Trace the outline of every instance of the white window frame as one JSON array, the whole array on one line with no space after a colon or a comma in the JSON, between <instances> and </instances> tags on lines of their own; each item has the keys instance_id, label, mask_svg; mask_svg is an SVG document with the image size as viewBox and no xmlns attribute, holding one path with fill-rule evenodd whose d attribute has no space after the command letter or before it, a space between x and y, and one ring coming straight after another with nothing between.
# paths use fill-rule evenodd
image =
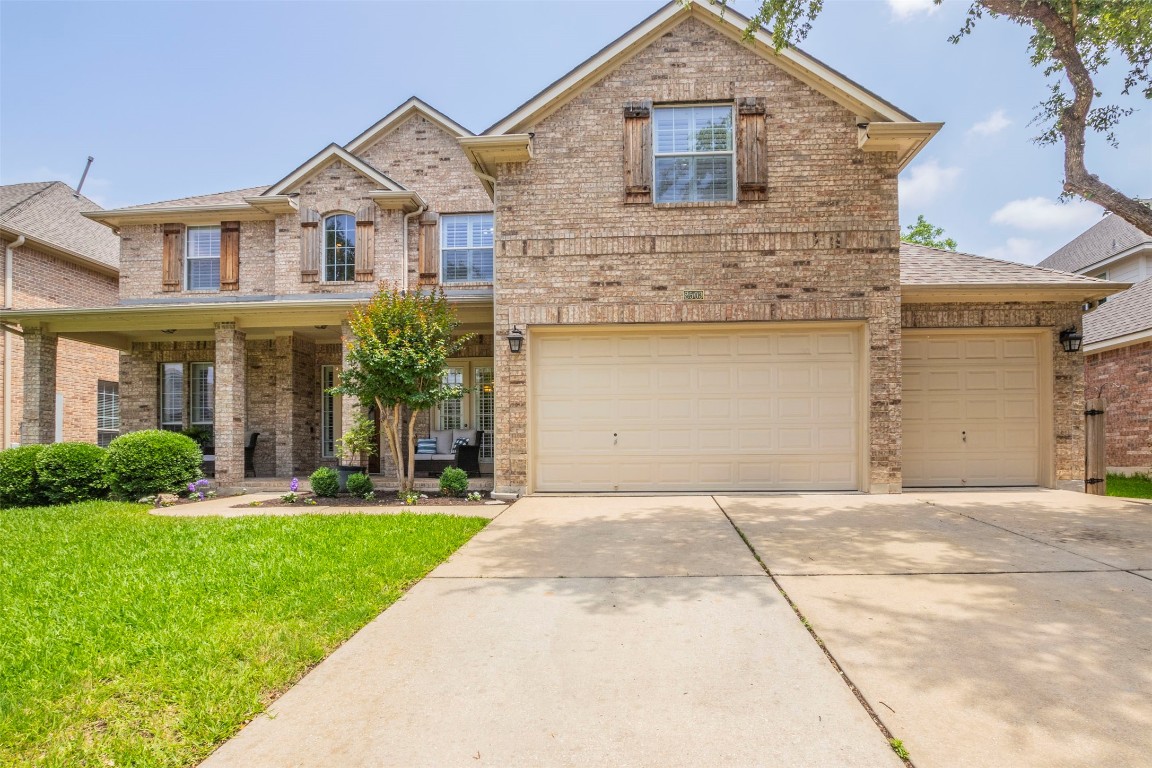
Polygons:
<instances>
[{"instance_id":1,"label":"white window frame","mask_svg":"<svg viewBox=\"0 0 1152 768\"><path fill-rule=\"evenodd\" d=\"M484 430L485 434L482 438L480 460L486 463L493 460L495 413L494 403L495 371L493 358L453 358L448 360L445 367L461 370L461 384L470 389L462 397L440 403L435 409L433 428L438 430L451 429ZM445 405L458 404L461 426L445 426L453 414L445 415ZM482 413L484 396L490 399L491 413L487 414ZM486 385L494 389L486 394L481 389ZM485 381L481 372L487 370L489 379ZM489 422L490 426L485 430L484 425Z\"/></svg>"},{"instance_id":2,"label":"white window frame","mask_svg":"<svg viewBox=\"0 0 1152 768\"><path fill-rule=\"evenodd\" d=\"M735 105L731 103L697 103L693 104L669 104L652 107L652 156L653 202L657 204L677 204L707 202L735 202L738 183L736 176L735 147L736 140L735 123ZM677 110L695 110L706 109L726 109L729 115L728 132L728 150L689 151L660 151L659 113ZM659 160L669 158L691 158L694 164L696 158L712 158L710 157L728 158L730 183L727 197L722 198L702 199L695 197L696 191L695 180L689 183L689 196L685 199L660 199L660 176L658 170ZM695 128L695 115L693 115L693 128Z\"/></svg>"},{"instance_id":3,"label":"white window frame","mask_svg":"<svg viewBox=\"0 0 1152 768\"><path fill-rule=\"evenodd\" d=\"M440 279L442 284L456 284L469 283L492 284L494 277L494 214L489 212L442 214L440 218ZM473 275L472 264L468 264L468 275L462 279L448 279L447 257L453 252L474 251L485 251L489 252L489 268L487 277ZM466 245L448 246L448 223L454 221L465 221L468 225ZM488 225L488 231L492 231L492 241L487 245L477 244L472 223L477 220Z\"/></svg>"},{"instance_id":4,"label":"white window frame","mask_svg":"<svg viewBox=\"0 0 1152 768\"><path fill-rule=\"evenodd\" d=\"M221 226L216 225L212 226L190 226L185 229L185 250L184 283L185 290L199 292L218 292L220 288L220 262ZM213 286L204 286L196 287L192 285L191 275L194 262L212 262L216 262L216 280ZM194 233L215 232L215 254L201 255L199 249L193 247Z\"/></svg>"},{"instance_id":5,"label":"white window frame","mask_svg":"<svg viewBox=\"0 0 1152 768\"><path fill-rule=\"evenodd\" d=\"M120 427L120 410L119 387L118 382L98 380L97 385L97 444L105 448L119 433Z\"/></svg>"},{"instance_id":6,"label":"white window frame","mask_svg":"<svg viewBox=\"0 0 1152 768\"><path fill-rule=\"evenodd\" d=\"M356 227L356 218L353 214L342 211L334 211L323 218L321 231L322 245L322 282L331 283L345 283L354 281L355 273ZM343 245L332 244L331 251L332 260L330 264L330 247L328 241L329 222L346 217L350 222L350 228L344 230L345 237L351 238ZM347 263L337 264L335 260L338 251L347 256ZM346 270L346 277L336 278L336 272L338 268Z\"/></svg>"},{"instance_id":7,"label":"white window frame","mask_svg":"<svg viewBox=\"0 0 1152 768\"><path fill-rule=\"evenodd\" d=\"M342 434L341 428L342 400L340 395L329 394L328 389L339 385L339 373L340 367L336 365L322 365L320 369L321 407L321 457L327 459L336 458L335 446L338 435Z\"/></svg>"},{"instance_id":8,"label":"white window frame","mask_svg":"<svg viewBox=\"0 0 1152 768\"><path fill-rule=\"evenodd\" d=\"M185 387L185 372L183 363L161 363L160 368L160 394L159 425L161 429L173 431L180 431L184 429L184 421L186 409L186 404L184 395ZM174 390L169 387L168 371L179 371L178 387ZM169 417L178 411L178 421Z\"/></svg>"},{"instance_id":9,"label":"white window frame","mask_svg":"<svg viewBox=\"0 0 1152 768\"><path fill-rule=\"evenodd\" d=\"M188 419L190 426L205 427L211 429L214 425L214 405L215 389L214 384L215 378L214 363L200 362L189 363L187 378L189 382ZM210 391L205 397L204 387L197 372L207 369L209 378L207 384ZM205 412L204 400L208 401Z\"/></svg>"}]
</instances>

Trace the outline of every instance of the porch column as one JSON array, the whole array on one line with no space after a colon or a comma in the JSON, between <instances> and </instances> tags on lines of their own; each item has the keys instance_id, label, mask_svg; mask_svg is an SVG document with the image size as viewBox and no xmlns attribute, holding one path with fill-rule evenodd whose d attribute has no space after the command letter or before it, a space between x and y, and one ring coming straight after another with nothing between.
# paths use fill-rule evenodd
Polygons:
<instances>
[{"instance_id":1,"label":"porch column","mask_svg":"<svg viewBox=\"0 0 1152 768\"><path fill-rule=\"evenodd\" d=\"M20 430L21 445L53 443L55 438L56 416L56 383L58 336L40 329L28 327L24 329L24 399L23 420Z\"/></svg>"},{"instance_id":2,"label":"porch column","mask_svg":"<svg viewBox=\"0 0 1152 768\"><path fill-rule=\"evenodd\" d=\"M246 334L236 328L235 322L220 322L215 324L215 361L214 440L216 453L215 474L217 483L222 486L241 486L244 479L244 450L246 442Z\"/></svg>"},{"instance_id":3,"label":"porch column","mask_svg":"<svg viewBox=\"0 0 1152 768\"><path fill-rule=\"evenodd\" d=\"M297 469L295 459L298 441L304 438L297 431L298 412L304 409L306 392L298 393L295 384L295 372L297 356L295 333L287 332L275 336L276 428L275 455L276 459L276 473L278 477L290 477L297 473Z\"/></svg>"},{"instance_id":4,"label":"porch column","mask_svg":"<svg viewBox=\"0 0 1152 768\"><path fill-rule=\"evenodd\" d=\"M364 410L355 397L344 395L341 399L341 430L346 431L351 429L355 421ZM348 344L353 338L349 323L343 322L341 332L341 371L348 369ZM340 463L346 463L351 459L341 456ZM336 434L335 439L340 439L343 434Z\"/></svg>"}]
</instances>

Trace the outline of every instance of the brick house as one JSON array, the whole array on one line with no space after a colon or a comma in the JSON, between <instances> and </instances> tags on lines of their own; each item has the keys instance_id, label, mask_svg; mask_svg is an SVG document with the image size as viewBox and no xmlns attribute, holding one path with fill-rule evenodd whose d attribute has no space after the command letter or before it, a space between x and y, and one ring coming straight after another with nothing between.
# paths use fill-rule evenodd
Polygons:
<instances>
[{"instance_id":1,"label":"brick house","mask_svg":"<svg viewBox=\"0 0 1152 768\"><path fill-rule=\"evenodd\" d=\"M107 444L118 432L118 351L69 339L61 339L58 346L59 365L54 357L49 367L31 369L32 375L25 375L23 339L19 328L7 321L12 310L67 307L105 307L117 303L119 241L107 228L81 216L101 208L60 181L0 185L0 243L4 251L0 277L4 282L4 295L0 318L0 375L3 394L0 400L0 449L26 442L77 441ZM37 388L41 375L54 405L54 416L42 423L25 420L23 391L26 383Z\"/></svg>"},{"instance_id":2,"label":"brick house","mask_svg":"<svg viewBox=\"0 0 1152 768\"><path fill-rule=\"evenodd\" d=\"M743 18L701 3L672 2L479 136L414 98L346 144L332 144L270 186L88 214L120 232L123 277L118 308L98 314L82 310L22 314L32 358L59 338L81 338L121 349L124 429L201 425L214 430L218 477L224 482L242 477L244 442L257 431L256 473L290 476L330 460L332 442L359 407L324 394L342 366L341 323L350 308L383 280L411 289L442 286L476 340L447 374L472 392L423 419L419 429L483 429L483 459L499 492L576 491L898 490L922 485L1075 485L1083 481L1082 357L1061 350L1059 331L1079 324L1082 305L1120 288L1103 280L899 244L897 174L941 127L915 119L800 51L773 52L767 39L741 42ZM27 395L50 419L51 399L31 388Z\"/></svg>"},{"instance_id":3,"label":"brick house","mask_svg":"<svg viewBox=\"0 0 1152 768\"><path fill-rule=\"evenodd\" d=\"M1152 472L1152 238L1119 217L1109 214L1043 261L1039 265L1133 285L1128 289L1095 305L1084 317L1085 386L1088 397L1104 396L1108 402L1106 421L1106 460L1110 470L1122 473Z\"/></svg>"}]
</instances>

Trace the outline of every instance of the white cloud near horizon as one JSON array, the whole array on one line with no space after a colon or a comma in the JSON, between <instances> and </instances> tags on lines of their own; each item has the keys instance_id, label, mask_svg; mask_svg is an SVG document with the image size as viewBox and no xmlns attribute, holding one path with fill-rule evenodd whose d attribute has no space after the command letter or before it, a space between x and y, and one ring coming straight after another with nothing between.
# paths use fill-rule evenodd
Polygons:
<instances>
[{"instance_id":1,"label":"white cloud near horizon","mask_svg":"<svg viewBox=\"0 0 1152 768\"><path fill-rule=\"evenodd\" d=\"M943 193L951 189L963 171L959 166L942 166L934 157L910 167L902 176L899 183L900 201L902 205L915 207L925 205L934 201Z\"/></svg>"},{"instance_id":2,"label":"white cloud near horizon","mask_svg":"<svg viewBox=\"0 0 1152 768\"><path fill-rule=\"evenodd\" d=\"M968 131L969 135L973 134L981 136L991 136L999 133L1012 124L1012 122L1006 115L1004 109L997 109L986 119L973 125Z\"/></svg>"},{"instance_id":3,"label":"white cloud near horizon","mask_svg":"<svg viewBox=\"0 0 1152 768\"><path fill-rule=\"evenodd\" d=\"M1032 197L1008 202L992 214L991 222L1032 231L1067 230L1085 229L1098 221L1104 211L1100 206L1084 201L1074 201L1063 203L1042 197Z\"/></svg>"},{"instance_id":4,"label":"white cloud near horizon","mask_svg":"<svg viewBox=\"0 0 1152 768\"><path fill-rule=\"evenodd\" d=\"M934 13L940 8L931 0L886 0L889 6L895 19L902 21L908 20L917 15Z\"/></svg>"},{"instance_id":5,"label":"white cloud near horizon","mask_svg":"<svg viewBox=\"0 0 1152 768\"><path fill-rule=\"evenodd\" d=\"M981 254L991 258L1033 265L1050 254L1042 250L1040 242L1029 238L1009 237L1003 245L988 249Z\"/></svg>"}]
</instances>

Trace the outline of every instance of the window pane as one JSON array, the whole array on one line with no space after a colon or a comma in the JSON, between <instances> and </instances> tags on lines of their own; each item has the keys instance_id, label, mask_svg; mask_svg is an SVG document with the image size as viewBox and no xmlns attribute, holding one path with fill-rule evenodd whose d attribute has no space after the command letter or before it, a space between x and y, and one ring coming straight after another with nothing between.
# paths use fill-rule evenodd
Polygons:
<instances>
[{"instance_id":1,"label":"window pane","mask_svg":"<svg viewBox=\"0 0 1152 768\"><path fill-rule=\"evenodd\" d=\"M336 424L336 418L340 408L340 396L329 394L328 389L337 386L336 366L321 366L321 454L325 459L335 456Z\"/></svg>"},{"instance_id":2,"label":"window pane","mask_svg":"<svg viewBox=\"0 0 1152 768\"><path fill-rule=\"evenodd\" d=\"M118 435L120 424L119 389L117 382L98 381L97 392L97 444L105 448Z\"/></svg>"},{"instance_id":3,"label":"window pane","mask_svg":"<svg viewBox=\"0 0 1152 768\"><path fill-rule=\"evenodd\" d=\"M668 202L723 201L733 199L732 168L732 159L730 155L715 156L681 156L656 159L656 202Z\"/></svg>"},{"instance_id":4,"label":"window pane","mask_svg":"<svg viewBox=\"0 0 1152 768\"><path fill-rule=\"evenodd\" d=\"M187 244L185 257L186 267L186 290L219 290L220 227L189 227L187 231Z\"/></svg>"},{"instance_id":5,"label":"window pane","mask_svg":"<svg viewBox=\"0 0 1152 768\"><path fill-rule=\"evenodd\" d=\"M457 398L441 402L439 407L440 423L440 429L463 429L463 398ZM445 385L454 386L464 386L464 369L460 367L450 367L445 369L442 380Z\"/></svg>"},{"instance_id":6,"label":"window pane","mask_svg":"<svg viewBox=\"0 0 1152 768\"><path fill-rule=\"evenodd\" d=\"M480 459L485 460L493 460L494 406L493 368L489 366L477 366L474 370L474 383L473 387L476 417L475 427L484 432L481 441Z\"/></svg>"},{"instance_id":7,"label":"window pane","mask_svg":"<svg viewBox=\"0 0 1152 768\"><path fill-rule=\"evenodd\" d=\"M494 220L492 214L469 214L465 215L446 215L441 217L442 258L441 281L446 283L455 282L492 282L493 276Z\"/></svg>"},{"instance_id":8,"label":"window pane","mask_svg":"<svg viewBox=\"0 0 1152 768\"><path fill-rule=\"evenodd\" d=\"M161 425L166 428L174 428L178 430L183 426L183 364L162 364Z\"/></svg>"},{"instance_id":9,"label":"window pane","mask_svg":"<svg viewBox=\"0 0 1152 768\"><path fill-rule=\"evenodd\" d=\"M219 259L190 259L187 263L187 290L218 290L220 282L219 275Z\"/></svg>"},{"instance_id":10,"label":"window pane","mask_svg":"<svg viewBox=\"0 0 1152 768\"><path fill-rule=\"evenodd\" d=\"M324 281L352 281L354 277L356 227L354 217L347 214L336 214L325 219L324 228Z\"/></svg>"},{"instance_id":11,"label":"window pane","mask_svg":"<svg viewBox=\"0 0 1152 768\"><path fill-rule=\"evenodd\" d=\"M214 364L202 363L193 363L191 367L191 400L190 423L198 425L211 425L214 421Z\"/></svg>"},{"instance_id":12,"label":"window pane","mask_svg":"<svg viewBox=\"0 0 1152 768\"><path fill-rule=\"evenodd\" d=\"M732 150L734 145L732 107L727 104L689 107L664 107L654 109L656 202L724 201L734 199Z\"/></svg>"}]
</instances>

